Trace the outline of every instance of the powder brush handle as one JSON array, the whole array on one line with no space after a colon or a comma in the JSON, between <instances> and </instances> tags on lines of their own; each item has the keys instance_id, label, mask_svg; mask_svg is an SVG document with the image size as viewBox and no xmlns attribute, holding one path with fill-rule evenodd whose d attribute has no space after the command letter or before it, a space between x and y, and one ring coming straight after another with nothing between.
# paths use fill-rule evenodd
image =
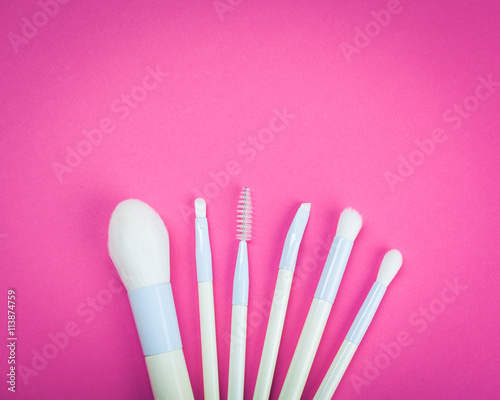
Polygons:
<instances>
[{"instance_id":1,"label":"powder brush handle","mask_svg":"<svg viewBox=\"0 0 500 400\"><path fill-rule=\"evenodd\" d=\"M194 398L188 373L186 364L182 349L178 349L170 352L145 357L146 364L153 393L155 400L165 400L169 399L184 400L194 400Z\"/></svg>"}]
</instances>

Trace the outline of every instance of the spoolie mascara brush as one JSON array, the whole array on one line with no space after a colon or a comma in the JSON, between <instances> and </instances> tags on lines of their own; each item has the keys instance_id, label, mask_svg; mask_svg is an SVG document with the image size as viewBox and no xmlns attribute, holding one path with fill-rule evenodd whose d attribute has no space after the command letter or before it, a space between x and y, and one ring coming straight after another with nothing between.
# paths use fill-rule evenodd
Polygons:
<instances>
[{"instance_id":1,"label":"spoolie mascara brush","mask_svg":"<svg viewBox=\"0 0 500 400\"><path fill-rule=\"evenodd\" d=\"M242 400L244 395L245 361L246 345L247 323L247 316L249 285L248 256L247 247L247 243L251 238L252 207L251 203L250 192L249 188L243 188L241 193L238 207L237 234L239 245L233 284L232 314L231 323L230 355L229 366L228 389L228 399L233 400Z\"/></svg>"}]
</instances>

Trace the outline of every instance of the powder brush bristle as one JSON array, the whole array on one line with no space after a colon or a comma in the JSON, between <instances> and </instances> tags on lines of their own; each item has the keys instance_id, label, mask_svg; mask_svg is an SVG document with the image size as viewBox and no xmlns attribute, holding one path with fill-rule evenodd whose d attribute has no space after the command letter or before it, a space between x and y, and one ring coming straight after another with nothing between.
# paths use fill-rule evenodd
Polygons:
<instances>
[{"instance_id":1,"label":"powder brush bristle","mask_svg":"<svg viewBox=\"0 0 500 400\"><path fill-rule=\"evenodd\" d=\"M169 241L168 232L162 219L150 206L139 200L129 199L118 204L111 216L108 233L108 250L111 258L125 286L128 291L151 286L170 282L169 247Z\"/></svg>"}]
</instances>

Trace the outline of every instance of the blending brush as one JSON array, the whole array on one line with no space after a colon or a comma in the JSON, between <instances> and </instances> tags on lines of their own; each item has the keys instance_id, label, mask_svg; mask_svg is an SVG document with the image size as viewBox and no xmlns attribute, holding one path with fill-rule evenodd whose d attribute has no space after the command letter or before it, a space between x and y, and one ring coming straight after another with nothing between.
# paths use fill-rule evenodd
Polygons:
<instances>
[{"instance_id":1,"label":"blending brush","mask_svg":"<svg viewBox=\"0 0 500 400\"><path fill-rule=\"evenodd\" d=\"M397 250L393 249L386 253L382 261L376 281L373 285L354 321L344 341L314 397L314 400L327 400L331 399L350 362L375 314L388 286L391 282L399 270L403 261L401 253Z\"/></svg>"},{"instance_id":2,"label":"blending brush","mask_svg":"<svg viewBox=\"0 0 500 400\"><path fill-rule=\"evenodd\" d=\"M299 400L301 396L324 330L327 321L341 281L354 241L362 227L362 219L359 213L351 208L347 208L341 214L338 224L336 234L330 250L312 303L296 348L279 397L280 400Z\"/></svg>"},{"instance_id":3,"label":"blending brush","mask_svg":"<svg viewBox=\"0 0 500 400\"><path fill-rule=\"evenodd\" d=\"M279 270L277 279L262 353L253 399L256 400L265 400L269 399L276 363L279 348L286 314L299 247L307 224L311 207L311 203L302 203L295 216L287 234L279 266Z\"/></svg>"},{"instance_id":4,"label":"blending brush","mask_svg":"<svg viewBox=\"0 0 500 400\"><path fill-rule=\"evenodd\" d=\"M138 200L130 199L118 204L111 216L108 235L108 247L110 256L126 288L139 336L154 396L158 400L174 399L181 400L194 398L184 356L170 281L169 240L167 229L160 216L148 205Z\"/></svg>"},{"instance_id":5,"label":"blending brush","mask_svg":"<svg viewBox=\"0 0 500 400\"><path fill-rule=\"evenodd\" d=\"M230 350L228 385L228 400L234 400L243 399L244 393L245 357L246 349L247 317L249 282L247 243L251 238L252 207L251 205L250 190L244 187L241 193L238 207L237 234L239 245L234 278L233 287Z\"/></svg>"},{"instance_id":6,"label":"blending brush","mask_svg":"<svg viewBox=\"0 0 500 400\"><path fill-rule=\"evenodd\" d=\"M196 258L199 304L202 356L204 395L205 400L219 399L219 392L218 369L216 339L213 284L212 265L212 261L208 228L208 222L206 216L206 201L198 197L195 201L195 207L196 217L195 221L196 241Z\"/></svg>"}]
</instances>

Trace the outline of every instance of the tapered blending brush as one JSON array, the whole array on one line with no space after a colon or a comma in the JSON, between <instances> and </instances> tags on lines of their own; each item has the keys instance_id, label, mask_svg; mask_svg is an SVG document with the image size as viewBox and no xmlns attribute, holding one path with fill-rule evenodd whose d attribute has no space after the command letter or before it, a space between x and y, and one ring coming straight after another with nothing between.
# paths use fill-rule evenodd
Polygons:
<instances>
[{"instance_id":1,"label":"tapered blending brush","mask_svg":"<svg viewBox=\"0 0 500 400\"><path fill-rule=\"evenodd\" d=\"M386 253L382 261L376 281L372 287L354 321L345 339L320 386L313 400L327 400L331 399L350 362L375 314L388 286L398 272L401 266L403 261L401 253L397 250L393 249Z\"/></svg>"},{"instance_id":2,"label":"tapered blending brush","mask_svg":"<svg viewBox=\"0 0 500 400\"><path fill-rule=\"evenodd\" d=\"M219 399L219 386L215 320L214 303L213 283L211 250L210 245L208 227L208 222L206 216L206 201L198 197L195 201L195 210L196 216L195 223L196 245L196 258L199 304L202 356L203 376L204 396L205 400L212 400Z\"/></svg>"},{"instance_id":3,"label":"tapered blending brush","mask_svg":"<svg viewBox=\"0 0 500 400\"><path fill-rule=\"evenodd\" d=\"M234 277L233 287L230 350L228 385L228 400L242 400L244 395L245 360L247 327L247 314L248 302L249 280L247 242L251 239L252 208L251 204L250 191L248 188L243 188L240 197L238 208L237 238L239 242L238 252Z\"/></svg>"},{"instance_id":4,"label":"tapered blending brush","mask_svg":"<svg viewBox=\"0 0 500 400\"><path fill-rule=\"evenodd\" d=\"M303 203L297 212L289 229L285 242L280 262L278 275L264 343L253 399L256 400L267 400L270 394L276 363L279 348L286 314L299 247L308 221L311 203Z\"/></svg>"},{"instance_id":5,"label":"tapered blending brush","mask_svg":"<svg viewBox=\"0 0 500 400\"><path fill-rule=\"evenodd\" d=\"M335 237L330 250L312 303L296 348L279 397L280 400L299 400L301 396L316 353L343 275L354 241L362 227L362 219L359 213L349 207L343 211L340 216Z\"/></svg>"},{"instance_id":6,"label":"tapered blending brush","mask_svg":"<svg viewBox=\"0 0 500 400\"><path fill-rule=\"evenodd\" d=\"M118 204L111 216L108 234L108 248L110 256L126 288L140 340L154 396L158 400L174 399L181 400L194 398L183 352L180 334L170 280L169 239L167 230L160 216L148 205L138 200L130 199Z\"/></svg>"}]
</instances>

